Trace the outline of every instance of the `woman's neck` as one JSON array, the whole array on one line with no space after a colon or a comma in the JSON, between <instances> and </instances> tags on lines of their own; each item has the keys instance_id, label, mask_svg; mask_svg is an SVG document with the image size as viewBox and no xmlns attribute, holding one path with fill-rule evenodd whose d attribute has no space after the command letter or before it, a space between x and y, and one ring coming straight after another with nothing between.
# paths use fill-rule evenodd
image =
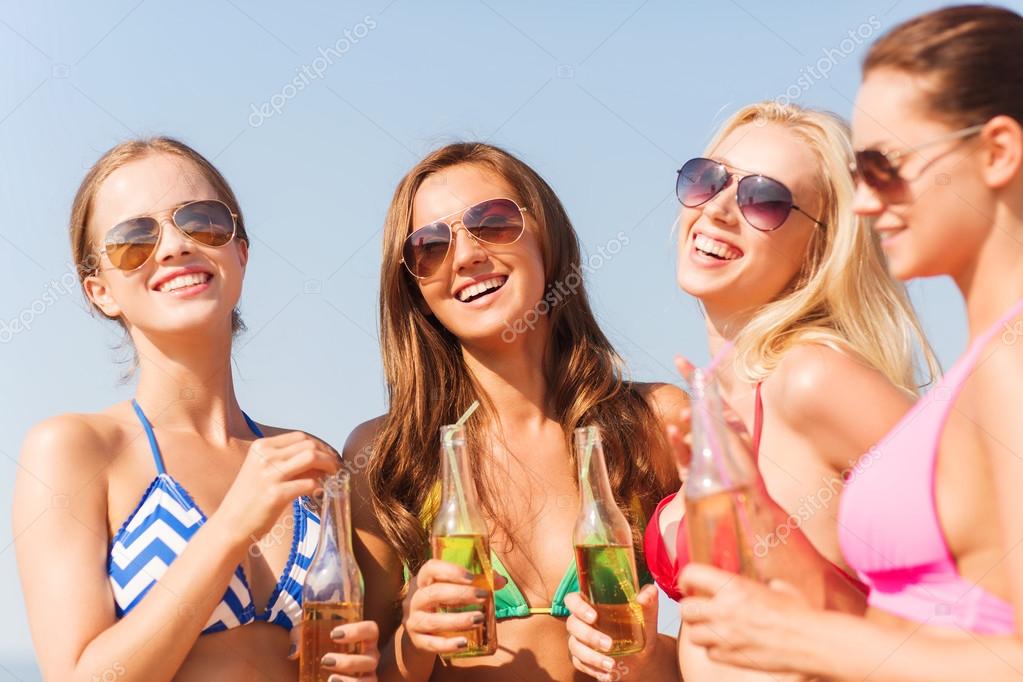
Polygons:
<instances>
[{"instance_id":1,"label":"woman's neck","mask_svg":"<svg viewBox=\"0 0 1023 682\"><path fill-rule=\"evenodd\" d=\"M136 397L151 420L166 428L192 431L214 444L225 445L233 438L246 436L251 433L235 396L231 366L231 335L229 329L226 334L202 334L182 342L182 337L158 338L133 333L133 338L139 363Z\"/></svg>"},{"instance_id":2,"label":"woman's neck","mask_svg":"<svg viewBox=\"0 0 1023 682\"><path fill-rule=\"evenodd\" d=\"M544 325L527 334L521 335L510 343L502 343L500 347L476 347L463 344L462 351L466 364L483 391L494 405L497 425L505 433L514 432L519 433L541 427L550 418L548 388L544 370L544 359L547 329Z\"/></svg>"},{"instance_id":3,"label":"woman's neck","mask_svg":"<svg viewBox=\"0 0 1023 682\"><path fill-rule=\"evenodd\" d=\"M961 271L952 275L965 300L970 338L974 338L988 329L1017 302L1023 297L1023 219L1009 215L1008 208L1001 206L999 212L1006 215L996 215L991 233L983 244L976 258L972 259Z\"/></svg>"},{"instance_id":4,"label":"woman's neck","mask_svg":"<svg viewBox=\"0 0 1023 682\"><path fill-rule=\"evenodd\" d=\"M716 374L721 391L726 400L730 400L735 390L746 390L745 382L740 382L733 369L731 348L739 333L748 322L752 315L748 310L740 311L718 309L706 307L706 323L708 338L708 346L712 363L717 365Z\"/></svg>"}]
</instances>

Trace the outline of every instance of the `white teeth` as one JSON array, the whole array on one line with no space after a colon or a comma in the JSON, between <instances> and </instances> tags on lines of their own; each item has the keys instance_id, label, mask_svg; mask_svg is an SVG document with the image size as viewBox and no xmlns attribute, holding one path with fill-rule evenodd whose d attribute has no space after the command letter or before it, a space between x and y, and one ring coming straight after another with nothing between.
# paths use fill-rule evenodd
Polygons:
<instances>
[{"instance_id":1,"label":"white teeth","mask_svg":"<svg viewBox=\"0 0 1023 682\"><path fill-rule=\"evenodd\" d=\"M178 276L160 285L157 289L162 292L167 292L186 287L204 283L208 281L211 277L208 273L191 273Z\"/></svg>"},{"instance_id":2,"label":"white teeth","mask_svg":"<svg viewBox=\"0 0 1023 682\"><path fill-rule=\"evenodd\" d=\"M462 289L457 294L457 298L463 302L472 297L490 290L496 289L503 285L508 278L505 276L499 276L473 284Z\"/></svg>"},{"instance_id":3,"label":"white teeth","mask_svg":"<svg viewBox=\"0 0 1023 682\"><path fill-rule=\"evenodd\" d=\"M702 234L697 234L694 240L694 246L700 251L714 255L725 260L731 260L739 257L741 252L727 244L713 239Z\"/></svg>"}]
</instances>

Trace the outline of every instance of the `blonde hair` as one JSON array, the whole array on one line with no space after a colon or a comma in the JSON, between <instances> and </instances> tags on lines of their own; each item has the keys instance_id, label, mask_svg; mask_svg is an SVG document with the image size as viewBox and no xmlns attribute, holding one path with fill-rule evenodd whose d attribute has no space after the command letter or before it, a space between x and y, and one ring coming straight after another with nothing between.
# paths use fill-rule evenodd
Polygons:
<instances>
[{"instance_id":1,"label":"blonde hair","mask_svg":"<svg viewBox=\"0 0 1023 682\"><path fill-rule=\"evenodd\" d=\"M775 369L786 352L799 343L817 343L852 354L884 374L894 384L914 395L919 393L915 352L919 348L928 373L926 386L941 372L902 284L890 276L877 234L851 209L855 188L849 169L853 156L848 124L835 114L771 101L747 105L725 122L707 148L713 150L733 131L744 125L776 125L787 129L805 143L819 160L817 183L821 193L820 226L812 235L800 272L776 299L760 307L736 337L735 369L750 382L762 381Z\"/></svg>"}]
</instances>

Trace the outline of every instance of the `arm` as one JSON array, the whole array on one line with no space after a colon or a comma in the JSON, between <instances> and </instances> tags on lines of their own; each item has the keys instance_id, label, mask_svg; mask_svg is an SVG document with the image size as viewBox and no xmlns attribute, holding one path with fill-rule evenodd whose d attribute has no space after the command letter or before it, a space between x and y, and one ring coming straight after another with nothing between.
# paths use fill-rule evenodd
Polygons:
<instances>
[{"instance_id":1,"label":"arm","mask_svg":"<svg viewBox=\"0 0 1023 682\"><path fill-rule=\"evenodd\" d=\"M1023 504L1019 494L1023 481L1023 422L1019 421L1018 406L1023 398L1023 388L1017 378L1023 375L1023 356L1018 349L999 349L970 377L970 402L957 405L956 410L972 419L978 428L971 433L974 446L966 455L989 460L996 489L1005 569L1009 582L1009 596L1015 609L1017 632L1012 636L987 636L961 632L939 635L908 622L904 627L885 625L846 614L813 610L791 587L778 583L769 588L725 574L705 566L692 566L682 574L687 589L713 596L687 598L681 609L694 641L708 648L710 658L748 667L751 658L761 670L790 670L825 676L837 680L861 680L867 678L881 682L950 682L967 679L1000 680L1023 676Z\"/></svg>"},{"instance_id":2,"label":"arm","mask_svg":"<svg viewBox=\"0 0 1023 682\"><path fill-rule=\"evenodd\" d=\"M249 473L231 500L231 493L155 585L131 612L118 621L106 570L108 545L106 480L102 473L108 461L108 445L82 417L66 416L45 421L30 432L24 444L15 494L13 517L18 563L39 661L46 679L86 681L112 667L125 670L121 680L170 680L182 664L224 592L234 570L249 545L249 534L264 534L292 498L313 491L317 482L309 470L327 468L330 455L304 443L306 437L291 433L281 439L288 446L278 451L265 442L259 449L266 457L247 457ZM259 489L263 504L251 499Z\"/></svg>"},{"instance_id":3,"label":"arm","mask_svg":"<svg viewBox=\"0 0 1023 682\"><path fill-rule=\"evenodd\" d=\"M938 637L911 623L904 627L881 625L850 614L812 609L793 587L777 582L768 587L707 566L693 565L684 570L682 579L686 589L714 596L686 598L680 608L692 642L706 648L710 660L772 672L790 671L850 682L860 682L865 679L877 682L958 682L975 679L980 680L1018 679L1023 667L1023 643L1016 637L967 636L961 633Z\"/></svg>"},{"instance_id":4,"label":"arm","mask_svg":"<svg viewBox=\"0 0 1023 682\"><path fill-rule=\"evenodd\" d=\"M357 560L366 579L365 618L378 622L380 641L380 661L378 674L381 680L427 680L432 672L436 657L413 647L401 623L401 613L399 606L404 588L404 569L376 519L368 477L368 465L373 453L373 444L378 430L384 421L382 416L359 425L349 436L344 446L342 458L351 476L354 547Z\"/></svg>"}]
</instances>

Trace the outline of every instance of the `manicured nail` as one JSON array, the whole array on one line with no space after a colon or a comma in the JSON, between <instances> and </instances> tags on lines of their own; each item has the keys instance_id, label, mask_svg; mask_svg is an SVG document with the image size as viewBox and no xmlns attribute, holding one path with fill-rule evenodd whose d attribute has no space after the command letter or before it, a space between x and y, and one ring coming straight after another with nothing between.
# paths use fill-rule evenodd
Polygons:
<instances>
[{"instance_id":1,"label":"manicured nail","mask_svg":"<svg viewBox=\"0 0 1023 682\"><path fill-rule=\"evenodd\" d=\"M485 619L485 615L481 612L475 612L472 617L472 622L477 625L483 623Z\"/></svg>"},{"instance_id":2,"label":"manicured nail","mask_svg":"<svg viewBox=\"0 0 1023 682\"><path fill-rule=\"evenodd\" d=\"M466 570L463 574L463 579L468 582L470 582L475 578L474 574L469 571Z\"/></svg>"},{"instance_id":3,"label":"manicured nail","mask_svg":"<svg viewBox=\"0 0 1023 682\"><path fill-rule=\"evenodd\" d=\"M328 678L328 682L343 682L343 677L340 675L332 675Z\"/></svg>"},{"instance_id":4,"label":"manicured nail","mask_svg":"<svg viewBox=\"0 0 1023 682\"><path fill-rule=\"evenodd\" d=\"M478 587L475 591L476 599L484 599L491 595L489 591Z\"/></svg>"},{"instance_id":5,"label":"manicured nail","mask_svg":"<svg viewBox=\"0 0 1023 682\"><path fill-rule=\"evenodd\" d=\"M585 617L590 623L595 622L597 616L596 612L592 610L585 611Z\"/></svg>"},{"instance_id":6,"label":"manicured nail","mask_svg":"<svg viewBox=\"0 0 1023 682\"><path fill-rule=\"evenodd\" d=\"M460 649L465 648L468 646L468 640L465 638L460 638L457 642L456 646Z\"/></svg>"},{"instance_id":7,"label":"manicured nail","mask_svg":"<svg viewBox=\"0 0 1023 682\"><path fill-rule=\"evenodd\" d=\"M601 648L606 650L611 648L613 642L610 637L605 636L600 639L601 644ZM613 661L612 664L613 666Z\"/></svg>"},{"instance_id":8,"label":"manicured nail","mask_svg":"<svg viewBox=\"0 0 1023 682\"><path fill-rule=\"evenodd\" d=\"M604 669L610 672L614 669L615 664L614 659L606 658L602 661L602 665Z\"/></svg>"},{"instance_id":9,"label":"manicured nail","mask_svg":"<svg viewBox=\"0 0 1023 682\"><path fill-rule=\"evenodd\" d=\"M340 626L331 631L331 638L334 640L339 640L344 639L345 635L344 629Z\"/></svg>"},{"instance_id":10,"label":"manicured nail","mask_svg":"<svg viewBox=\"0 0 1023 682\"><path fill-rule=\"evenodd\" d=\"M332 667L336 665L336 660L334 656L330 655L326 655L321 659L321 663L323 666Z\"/></svg>"},{"instance_id":11,"label":"manicured nail","mask_svg":"<svg viewBox=\"0 0 1023 682\"><path fill-rule=\"evenodd\" d=\"M289 657L295 654L297 650L297 644L293 642L290 646L288 656Z\"/></svg>"}]
</instances>

